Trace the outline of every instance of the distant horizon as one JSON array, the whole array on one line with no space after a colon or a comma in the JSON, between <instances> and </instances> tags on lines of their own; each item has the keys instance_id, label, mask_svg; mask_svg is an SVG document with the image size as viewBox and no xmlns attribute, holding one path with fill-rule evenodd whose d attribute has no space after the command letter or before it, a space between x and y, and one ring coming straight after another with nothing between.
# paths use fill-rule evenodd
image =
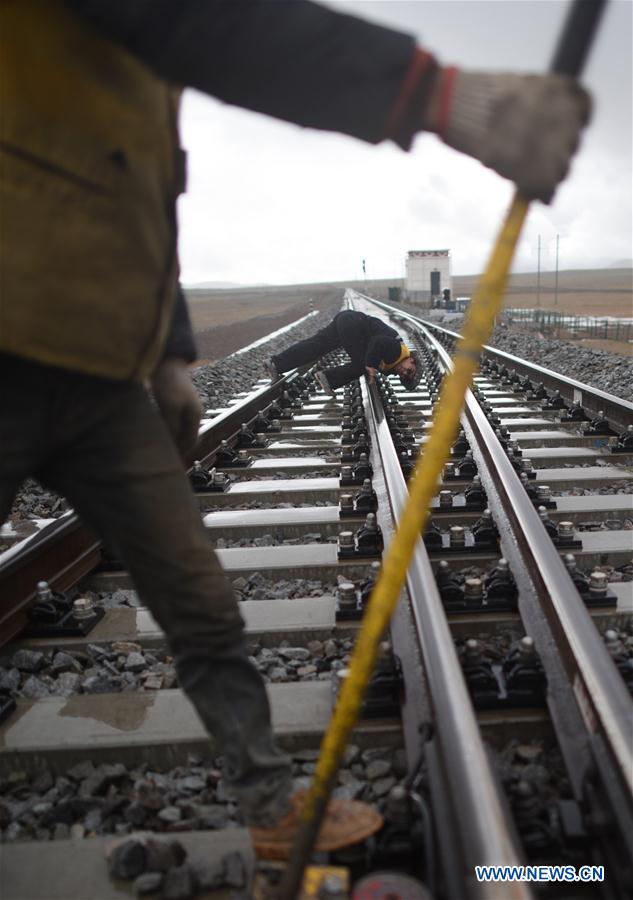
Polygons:
<instances>
[{"instance_id":1,"label":"distant horizon","mask_svg":"<svg viewBox=\"0 0 633 900\"><path fill-rule=\"evenodd\" d=\"M276 282L252 282L203 281L187 283L182 282L183 290L228 290L319 285L367 282L402 281L405 276L401 275L387 275L381 276L340 278L318 281ZM599 266L559 268L559 275L566 272L594 272L607 271L612 272L618 270L633 271L633 259L629 260L617 260L609 265ZM509 277L532 275L536 276L538 272L537 268L521 271L511 272ZM461 274L453 273L451 278L475 278L480 276L482 272L475 272ZM554 274L556 270L552 268L541 268L540 275Z\"/></svg>"}]
</instances>

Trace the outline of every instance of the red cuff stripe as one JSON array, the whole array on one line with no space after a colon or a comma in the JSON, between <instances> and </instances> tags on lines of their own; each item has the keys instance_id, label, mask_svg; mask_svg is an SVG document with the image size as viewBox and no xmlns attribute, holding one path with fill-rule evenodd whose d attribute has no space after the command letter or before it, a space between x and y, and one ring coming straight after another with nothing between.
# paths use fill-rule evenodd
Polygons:
<instances>
[{"instance_id":1,"label":"red cuff stripe","mask_svg":"<svg viewBox=\"0 0 633 900\"><path fill-rule=\"evenodd\" d=\"M417 90L424 73L434 61L434 57L420 48L417 48L406 74L397 97L388 116L386 128L386 138L394 137L397 133L402 120L407 112L412 98Z\"/></svg>"},{"instance_id":2,"label":"red cuff stripe","mask_svg":"<svg viewBox=\"0 0 633 900\"><path fill-rule=\"evenodd\" d=\"M447 67L442 74L442 82L440 92L437 119L437 134L442 138L444 138L448 128L454 85L458 70L456 67Z\"/></svg>"}]
</instances>

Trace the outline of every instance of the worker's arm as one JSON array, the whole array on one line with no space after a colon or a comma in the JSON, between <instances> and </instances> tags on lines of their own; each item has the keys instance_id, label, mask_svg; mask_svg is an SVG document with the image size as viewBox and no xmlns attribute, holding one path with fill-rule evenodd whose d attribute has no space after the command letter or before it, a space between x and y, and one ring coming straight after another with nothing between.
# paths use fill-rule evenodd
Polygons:
<instances>
[{"instance_id":1,"label":"worker's arm","mask_svg":"<svg viewBox=\"0 0 633 900\"><path fill-rule=\"evenodd\" d=\"M304 126L346 133L373 143L390 138L407 150L418 130L434 131L449 145L474 157L516 183L525 196L549 201L559 181L564 177L589 113L589 96L571 79L556 75L537 76L470 72L438 66L433 56L415 45L413 37L330 10L308 0L121 0L66 0L67 4L103 34L121 43L167 81L200 89L224 101Z\"/></svg>"},{"instance_id":2,"label":"worker's arm","mask_svg":"<svg viewBox=\"0 0 633 900\"><path fill-rule=\"evenodd\" d=\"M66 0L67 4L102 33L123 44L162 77L174 83L194 87L224 101L308 127L343 132L373 143L386 138L389 118L416 50L414 38L328 9L307 0L101 0ZM408 142L419 127L419 121L410 122Z\"/></svg>"}]
</instances>

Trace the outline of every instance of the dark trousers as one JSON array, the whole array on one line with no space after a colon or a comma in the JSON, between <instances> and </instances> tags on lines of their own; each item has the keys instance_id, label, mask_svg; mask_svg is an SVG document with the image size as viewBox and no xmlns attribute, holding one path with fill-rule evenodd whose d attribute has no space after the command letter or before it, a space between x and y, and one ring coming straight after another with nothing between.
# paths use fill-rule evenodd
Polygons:
<instances>
[{"instance_id":1,"label":"dark trousers","mask_svg":"<svg viewBox=\"0 0 633 900\"><path fill-rule=\"evenodd\" d=\"M75 510L124 560L142 600L163 629L174 654L179 680L225 760L225 775L249 821L266 824L283 814L290 787L289 760L274 746L266 691L262 678L248 658L237 600L211 547L181 461L164 423L141 385L81 375L0 355L0 522L4 521L24 477L31 475L68 498Z\"/></svg>"},{"instance_id":2,"label":"dark trousers","mask_svg":"<svg viewBox=\"0 0 633 900\"><path fill-rule=\"evenodd\" d=\"M272 358L279 372L283 373L297 367L308 365L320 357L334 350L342 348L350 355L350 362L339 366L326 368L325 372L330 386L334 389L341 387L365 373L365 355L370 335L368 330L367 319L363 314L353 310L344 310L336 315L330 324L311 337L299 342Z\"/></svg>"}]
</instances>

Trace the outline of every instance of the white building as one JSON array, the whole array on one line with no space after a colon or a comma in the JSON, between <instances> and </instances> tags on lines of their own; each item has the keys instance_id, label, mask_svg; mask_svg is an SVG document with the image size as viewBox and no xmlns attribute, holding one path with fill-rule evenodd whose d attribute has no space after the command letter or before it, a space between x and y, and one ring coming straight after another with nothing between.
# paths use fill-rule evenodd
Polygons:
<instances>
[{"instance_id":1,"label":"white building","mask_svg":"<svg viewBox=\"0 0 633 900\"><path fill-rule=\"evenodd\" d=\"M426 306L431 306L434 299L441 297L444 290L452 290L450 250L429 250L409 251L406 260L406 280L405 287L410 301Z\"/></svg>"}]
</instances>

